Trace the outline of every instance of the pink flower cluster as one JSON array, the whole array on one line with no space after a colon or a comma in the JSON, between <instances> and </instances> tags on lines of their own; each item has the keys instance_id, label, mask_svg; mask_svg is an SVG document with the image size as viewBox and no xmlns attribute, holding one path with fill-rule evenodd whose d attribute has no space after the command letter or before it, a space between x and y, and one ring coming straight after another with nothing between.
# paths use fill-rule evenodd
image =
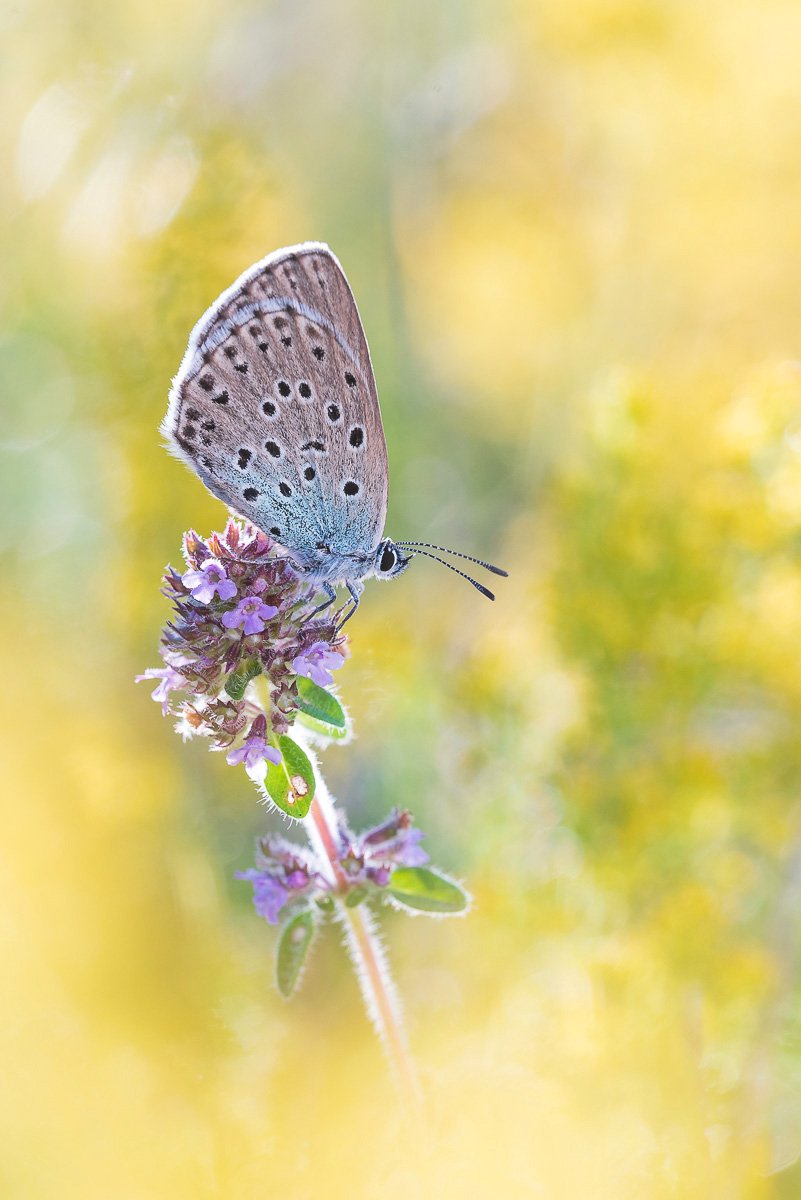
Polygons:
<instances>
[{"instance_id":1,"label":"pink flower cluster","mask_svg":"<svg viewBox=\"0 0 801 1200\"><path fill-rule=\"evenodd\" d=\"M227 751L227 762L253 768L264 762L281 761L271 737L288 732L298 709L297 677L304 676L325 687L333 682L332 672L343 664L348 645L330 615L315 615L315 589L301 579L268 536L241 520L230 519L224 531L203 539L193 531L186 532L183 543L184 571L167 568L162 586L175 611L163 632L160 650L163 666L148 669L137 679L157 681L152 698L161 704L163 714L176 716L183 735L210 737L213 748ZM263 675L269 692L269 717L248 697L248 682Z\"/></svg>"},{"instance_id":2,"label":"pink flower cluster","mask_svg":"<svg viewBox=\"0 0 801 1200\"><path fill-rule=\"evenodd\" d=\"M340 820L339 860L347 885L347 895L377 895L389 885L394 868L401 866L417 867L429 862L429 855L420 847L423 832L413 826L413 820L409 811L396 809L380 824L355 837ZM255 867L236 873L238 878L252 883L254 907L271 924L277 924L286 905L315 903L323 908L330 900L333 884L316 870L314 857L310 852L280 837L271 837L259 841Z\"/></svg>"}]
</instances>

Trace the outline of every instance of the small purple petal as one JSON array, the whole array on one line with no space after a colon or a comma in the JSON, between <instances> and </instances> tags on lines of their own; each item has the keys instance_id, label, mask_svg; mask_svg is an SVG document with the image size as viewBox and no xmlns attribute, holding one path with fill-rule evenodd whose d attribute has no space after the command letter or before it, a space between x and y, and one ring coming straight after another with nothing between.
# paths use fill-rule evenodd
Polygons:
<instances>
[{"instance_id":1,"label":"small purple petal","mask_svg":"<svg viewBox=\"0 0 801 1200\"><path fill-rule=\"evenodd\" d=\"M293 659L292 666L296 673L311 679L315 683L322 687L326 687L333 683L331 672L342 666L344 661L340 654L331 650L325 642L317 642L304 652Z\"/></svg>"},{"instance_id":2,"label":"small purple petal","mask_svg":"<svg viewBox=\"0 0 801 1200\"><path fill-rule=\"evenodd\" d=\"M225 578L218 583L218 595L221 601L227 601L233 598L237 593L237 586L232 580Z\"/></svg>"},{"instance_id":3,"label":"small purple petal","mask_svg":"<svg viewBox=\"0 0 801 1200\"><path fill-rule=\"evenodd\" d=\"M236 877L251 882L253 886L253 901L256 912L272 924L277 924L280 911L290 897L290 891L280 882L272 876L254 869L237 872Z\"/></svg>"},{"instance_id":4,"label":"small purple petal","mask_svg":"<svg viewBox=\"0 0 801 1200\"><path fill-rule=\"evenodd\" d=\"M308 874L303 870L298 868L289 872L286 876L286 885L293 890L298 890L304 888L308 882Z\"/></svg>"},{"instance_id":5,"label":"small purple petal","mask_svg":"<svg viewBox=\"0 0 801 1200\"><path fill-rule=\"evenodd\" d=\"M242 599L235 608L223 614L222 623L225 628L233 630L241 626L245 635L250 635L264 632L265 622L277 614L278 610L276 606L265 604L256 596L249 596Z\"/></svg>"},{"instance_id":6,"label":"small purple petal","mask_svg":"<svg viewBox=\"0 0 801 1200\"><path fill-rule=\"evenodd\" d=\"M203 603L210 603L216 593L222 601L230 600L235 596L237 591L236 584L228 578L224 567L217 559L209 558L199 570L187 570L182 577L182 583L190 589L192 597Z\"/></svg>"},{"instance_id":7,"label":"small purple petal","mask_svg":"<svg viewBox=\"0 0 801 1200\"><path fill-rule=\"evenodd\" d=\"M396 810L386 820L364 833L357 845L364 859L368 876L379 886L387 886L382 880L387 869L394 866L420 867L429 861L429 855L419 844L424 835L422 831L412 827L410 813Z\"/></svg>"},{"instance_id":8,"label":"small purple petal","mask_svg":"<svg viewBox=\"0 0 801 1200\"><path fill-rule=\"evenodd\" d=\"M411 845L397 852L394 857L394 861L399 865L412 867L417 866L421 866L427 863L430 857L426 851L420 846Z\"/></svg>"},{"instance_id":9,"label":"small purple petal","mask_svg":"<svg viewBox=\"0 0 801 1200\"><path fill-rule=\"evenodd\" d=\"M282 760L280 754L275 748L268 745L264 738L257 736L252 736L247 738L241 746L229 752L226 757L228 765L235 765L244 762L246 769L253 769L262 762L268 761L276 765Z\"/></svg>"},{"instance_id":10,"label":"small purple petal","mask_svg":"<svg viewBox=\"0 0 801 1200\"><path fill-rule=\"evenodd\" d=\"M169 696L172 691L188 687L186 679L178 672L174 670L170 665L163 668L149 668L142 674L134 678L136 682L152 679L158 679L159 683L151 694L153 700L162 703L162 714L167 715L169 708Z\"/></svg>"}]
</instances>

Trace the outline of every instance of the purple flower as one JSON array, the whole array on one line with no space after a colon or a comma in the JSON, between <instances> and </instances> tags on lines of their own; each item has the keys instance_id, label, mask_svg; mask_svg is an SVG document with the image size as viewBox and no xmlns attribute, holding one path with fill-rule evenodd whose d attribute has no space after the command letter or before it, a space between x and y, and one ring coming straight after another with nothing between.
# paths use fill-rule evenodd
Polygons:
<instances>
[{"instance_id":1,"label":"purple flower","mask_svg":"<svg viewBox=\"0 0 801 1200\"><path fill-rule=\"evenodd\" d=\"M292 664L293 670L298 674L309 678L321 687L325 687L333 683L332 671L337 669L343 665L343 657L337 652L331 650L329 644L324 642L315 642L312 646L293 659Z\"/></svg>"},{"instance_id":2,"label":"purple flower","mask_svg":"<svg viewBox=\"0 0 801 1200\"><path fill-rule=\"evenodd\" d=\"M169 696L172 691L188 687L185 677L168 664L165 668L149 668L142 674L135 677L136 682L152 679L156 679L160 681L151 694L153 700L162 703L162 714L167 715L169 708Z\"/></svg>"},{"instance_id":3,"label":"purple flower","mask_svg":"<svg viewBox=\"0 0 801 1200\"><path fill-rule=\"evenodd\" d=\"M185 572L182 577L182 583L190 589L192 597L204 603L210 603L216 592L222 602L232 599L236 595L237 589L236 584L228 578L224 566L217 560L212 558L205 561L200 569L191 569Z\"/></svg>"},{"instance_id":4,"label":"purple flower","mask_svg":"<svg viewBox=\"0 0 801 1200\"><path fill-rule=\"evenodd\" d=\"M271 923L277 923L279 913L286 903L301 896L311 898L327 894L330 885L316 873L314 858L309 852L280 838L271 838L261 842L257 855L257 867L237 873L236 877L251 882L254 890L253 900L258 913Z\"/></svg>"},{"instance_id":5,"label":"purple flower","mask_svg":"<svg viewBox=\"0 0 801 1200\"><path fill-rule=\"evenodd\" d=\"M358 848L369 870L375 871L383 877L383 870L389 866L420 866L429 861L429 856L419 844L423 836L423 832L413 827L411 815L407 810L394 810L390 817L378 825L362 834L358 842ZM382 886L381 879L377 878L373 881Z\"/></svg>"},{"instance_id":6,"label":"purple flower","mask_svg":"<svg viewBox=\"0 0 801 1200\"><path fill-rule=\"evenodd\" d=\"M406 866L410 867L423 865L429 861L429 855L419 844L424 835L421 829L410 829L401 835L390 845L384 848L384 854L396 865Z\"/></svg>"},{"instance_id":7,"label":"purple flower","mask_svg":"<svg viewBox=\"0 0 801 1200\"><path fill-rule=\"evenodd\" d=\"M297 867L288 871L286 875L286 884L291 889L298 890L304 888L309 880L307 872L303 868Z\"/></svg>"},{"instance_id":8,"label":"purple flower","mask_svg":"<svg viewBox=\"0 0 801 1200\"><path fill-rule=\"evenodd\" d=\"M280 911L290 897L291 891L280 880L265 872L257 869L249 869L236 873L236 878L249 881L253 884L253 903L258 914L263 917L271 924L277 924Z\"/></svg>"},{"instance_id":9,"label":"purple flower","mask_svg":"<svg viewBox=\"0 0 801 1200\"><path fill-rule=\"evenodd\" d=\"M252 769L265 760L277 765L281 760L281 756L278 750L268 745L264 737L254 736L249 736L242 746L229 752L226 757L227 764L234 765L243 762L247 769Z\"/></svg>"},{"instance_id":10,"label":"purple flower","mask_svg":"<svg viewBox=\"0 0 801 1200\"><path fill-rule=\"evenodd\" d=\"M226 759L229 765L235 765L244 761L245 769L252 769L266 760L276 765L281 761L281 754L276 748L269 746L266 740L266 718L260 714L253 722L247 737L242 745L228 753Z\"/></svg>"},{"instance_id":11,"label":"purple flower","mask_svg":"<svg viewBox=\"0 0 801 1200\"><path fill-rule=\"evenodd\" d=\"M284 555L276 553L271 538L243 521L230 518L223 532L202 538L191 529L183 537L183 569L166 568L162 589L175 608L162 633L159 667L140 677L153 680L154 696L167 714L181 715L176 729L184 738L201 737L209 739L210 749L236 754L235 761L257 763L267 758L262 743L241 746L246 738L260 738L269 745L275 744L273 736L288 733L300 708L296 674L290 666L298 656L307 669L341 665L341 659L319 655L329 642L345 646L334 625L317 621L308 603L308 581L299 577ZM249 680L262 674L270 695L269 715L265 712L265 728L247 730L268 692L243 694Z\"/></svg>"},{"instance_id":12,"label":"purple flower","mask_svg":"<svg viewBox=\"0 0 801 1200\"><path fill-rule=\"evenodd\" d=\"M222 623L225 628L233 630L241 626L245 635L257 634L263 632L265 627L265 622L277 614L278 610L276 606L266 604L257 596L248 596L241 600L236 608L223 614Z\"/></svg>"}]
</instances>

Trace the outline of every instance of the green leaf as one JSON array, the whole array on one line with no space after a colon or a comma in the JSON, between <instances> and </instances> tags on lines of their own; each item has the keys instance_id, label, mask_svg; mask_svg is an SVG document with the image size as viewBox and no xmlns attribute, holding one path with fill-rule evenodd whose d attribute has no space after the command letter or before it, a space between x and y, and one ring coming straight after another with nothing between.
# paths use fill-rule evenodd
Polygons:
<instances>
[{"instance_id":1,"label":"green leaf","mask_svg":"<svg viewBox=\"0 0 801 1200\"><path fill-rule=\"evenodd\" d=\"M275 970L276 984L279 992L285 998L290 998L296 989L309 950L314 937L315 927L312 913L307 910L296 914L287 921L281 929L276 950Z\"/></svg>"},{"instance_id":2,"label":"green leaf","mask_svg":"<svg viewBox=\"0 0 801 1200\"><path fill-rule=\"evenodd\" d=\"M341 729L324 723L302 712L297 712L297 721L303 728L327 741L344 741L348 738L350 729Z\"/></svg>"},{"instance_id":3,"label":"green leaf","mask_svg":"<svg viewBox=\"0 0 801 1200\"><path fill-rule=\"evenodd\" d=\"M301 819L307 815L314 795L315 785L315 777L311 762L301 747L285 734L277 738L278 748L282 755L282 761L277 765L268 762L264 786L271 800L285 814L296 819Z\"/></svg>"},{"instance_id":4,"label":"green leaf","mask_svg":"<svg viewBox=\"0 0 801 1200\"><path fill-rule=\"evenodd\" d=\"M237 701L241 699L250 680L261 674L262 668L260 663L256 660L251 659L244 662L237 671L229 676L224 689L230 698Z\"/></svg>"},{"instance_id":5,"label":"green leaf","mask_svg":"<svg viewBox=\"0 0 801 1200\"><path fill-rule=\"evenodd\" d=\"M345 903L348 908L354 908L361 904L367 897L369 893L367 888L363 886L357 886L350 891L346 896Z\"/></svg>"},{"instance_id":6,"label":"green leaf","mask_svg":"<svg viewBox=\"0 0 801 1200\"><path fill-rule=\"evenodd\" d=\"M466 910L469 903L469 896L453 881L425 867L398 867L393 872L387 888L396 901L409 908L429 913L458 913Z\"/></svg>"},{"instance_id":7,"label":"green leaf","mask_svg":"<svg viewBox=\"0 0 801 1200\"><path fill-rule=\"evenodd\" d=\"M335 696L309 679L301 676L297 679L298 706L303 716L303 723L316 732L321 733L329 737L340 739L347 735L348 726L346 713Z\"/></svg>"}]
</instances>

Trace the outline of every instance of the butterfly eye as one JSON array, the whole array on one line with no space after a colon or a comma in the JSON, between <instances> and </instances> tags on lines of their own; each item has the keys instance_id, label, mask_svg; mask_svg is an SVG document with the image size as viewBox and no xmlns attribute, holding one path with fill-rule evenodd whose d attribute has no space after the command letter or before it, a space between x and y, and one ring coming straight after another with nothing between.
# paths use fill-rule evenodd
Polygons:
<instances>
[{"instance_id":1,"label":"butterfly eye","mask_svg":"<svg viewBox=\"0 0 801 1200\"><path fill-rule=\"evenodd\" d=\"M382 573L387 573L391 571L396 562L396 554L391 548L385 547L382 553L379 565L379 568Z\"/></svg>"}]
</instances>

